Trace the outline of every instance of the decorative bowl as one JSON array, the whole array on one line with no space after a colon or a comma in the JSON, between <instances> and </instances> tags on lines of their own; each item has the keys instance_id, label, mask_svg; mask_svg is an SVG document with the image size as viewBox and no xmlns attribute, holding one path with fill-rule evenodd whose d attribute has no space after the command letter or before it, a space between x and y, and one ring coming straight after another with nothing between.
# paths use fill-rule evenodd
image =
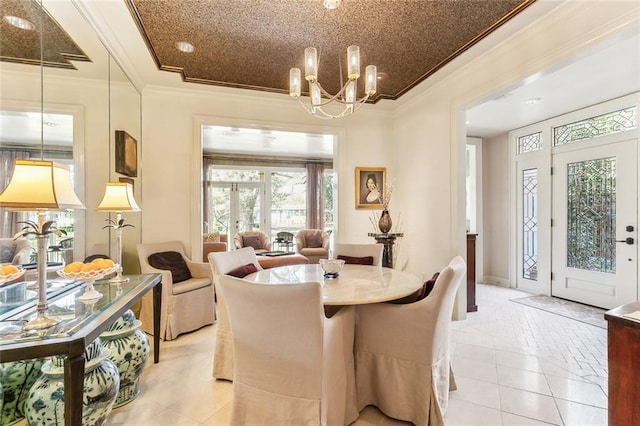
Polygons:
<instances>
[{"instance_id":1,"label":"decorative bowl","mask_svg":"<svg viewBox=\"0 0 640 426\"><path fill-rule=\"evenodd\" d=\"M342 269L345 263L345 261L341 259L320 259L319 262L322 268L325 272L325 277L334 278L338 276L338 274Z\"/></svg>"},{"instance_id":2,"label":"decorative bowl","mask_svg":"<svg viewBox=\"0 0 640 426\"><path fill-rule=\"evenodd\" d=\"M0 284L12 281L20 277L25 274L26 270L19 266L12 265L10 272L6 272L3 267L8 265L0 265Z\"/></svg>"},{"instance_id":3,"label":"decorative bowl","mask_svg":"<svg viewBox=\"0 0 640 426\"><path fill-rule=\"evenodd\" d=\"M62 269L57 271L58 275L64 278L71 279L88 281L86 280L95 280L100 279L109 274L116 272L119 266L117 264L110 268L98 269L89 271L71 272L66 272Z\"/></svg>"}]
</instances>

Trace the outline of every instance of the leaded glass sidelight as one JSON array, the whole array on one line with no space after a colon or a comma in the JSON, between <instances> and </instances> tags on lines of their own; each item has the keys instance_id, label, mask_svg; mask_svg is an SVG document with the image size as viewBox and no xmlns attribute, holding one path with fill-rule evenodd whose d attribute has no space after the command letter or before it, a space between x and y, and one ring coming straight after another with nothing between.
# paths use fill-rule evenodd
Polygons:
<instances>
[{"instance_id":1,"label":"leaded glass sidelight","mask_svg":"<svg viewBox=\"0 0 640 426\"><path fill-rule=\"evenodd\" d=\"M637 120L636 107L635 106L604 114L557 127L553 128L553 142L554 146L558 146L590 139L601 136L617 133L637 128Z\"/></svg>"},{"instance_id":2,"label":"leaded glass sidelight","mask_svg":"<svg viewBox=\"0 0 640 426\"><path fill-rule=\"evenodd\" d=\"M534 151L540 150L542 147L542 132L537 132L535 133L519 137L518 138L518 153L521 154Z\"/></svg>"},{"instance_id":3,"label":"leaded glass sidelight","mask_svg":"<svg viewBox=\"0 0 640 426\"><path fill-rule=\"evenodd\" d=\"M537 191L538 169L523 170L522 183L523 205L522 236L523 234L523 256L522 260L523 268L523 278L533 280L537 280L538 273L537 269L538 251L538 237L537 214L538 195Z\"/></svg>"},{"instance_id":4,"label":"leaded glass sidelight","mask_svg":"<svg viewBox=\"0 0 640 426\"><path fill-rule=\"evenodd\" d=\"M611 273L616 273L616 252L615 239L616 217L616 161L614 157L570 163L567 166L567 266L584 270Z\"/></svg>"}]
</instances>

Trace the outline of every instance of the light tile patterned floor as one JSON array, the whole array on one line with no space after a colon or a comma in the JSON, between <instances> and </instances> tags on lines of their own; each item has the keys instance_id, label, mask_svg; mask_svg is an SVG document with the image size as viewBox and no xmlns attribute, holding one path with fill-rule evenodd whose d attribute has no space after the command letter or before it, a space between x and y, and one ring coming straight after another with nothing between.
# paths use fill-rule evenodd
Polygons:
<instances>
[{"instance_id":1,"label":"light tile patterned floor","mask_svg":"<svg viewBox=\"0 0 640 426\"><path fill-rule=\"evenodd\" d=\"M452 361L459 389L451 394L446 420L447 426L581 425L607 425L607 375L606 330L509 301L527 295L516 290L480 284L477 289L478 312L469 314L467 320L455 322L452 328ZM108 425L228 425L233 394L231 383L212 380L211 375L213 349L215 344L215 325L161 344L161 362L155 365L150 362L143 373L141 395L132 402L113 411L109 419ZM407 424L386 417L373 407L367 407L353 426L388 425Z\"/></svg>"}]
</instances>

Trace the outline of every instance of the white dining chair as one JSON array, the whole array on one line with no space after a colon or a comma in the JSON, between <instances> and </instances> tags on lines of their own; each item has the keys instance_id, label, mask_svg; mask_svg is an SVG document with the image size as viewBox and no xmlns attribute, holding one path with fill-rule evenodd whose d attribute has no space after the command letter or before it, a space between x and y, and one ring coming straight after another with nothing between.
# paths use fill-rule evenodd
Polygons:
<instances>
[{"instance_id":1,"label":"white dining chair","mask_svg":"<svg viewBox=\"0 0 640 426\"><path fill-rule=\"evenodd\" d=\"M372 266L380 266L382 263L383 251L384 245L375 243L360 244L348 243L336 243L334 249L333 255L335 259L339 259L341 255L350 258L363 258L371 256L373 260Z\"/></svg>"},{"instance_id":2,"label":"white dining chair","mask_svg":"<svg viewBox=\"0 0 640 426\"><path fill-rule=\"evenodd\" d=\"M234 361L232 333L230 328L226 305L224 298L219 290L220 275L221 276L250 264L254 266L256 270L263 270L256 258L255 250L251 247L245 247L233 251L209 253L208 259L211 266L216 294L217 314L216 345L215 345L213 361L213 378L233 381L233 367Z\"/></svg>"},{"instance_id":3,"label":"white dining chair","mask_svg":"<svg viewBox=\"0 0 640 426\"><path fill-rule=\"evenodd\" d=\"M354 315L353 306L345 307L331 318L324 317L320 283L315 282L277 285L257 284L229 276L222 276L219 281L227 306L233 337L235 360L231 425L323 425L332 426L349 424L356 420L358 413L354 395L349 395L349 383L355 379L353 365L345 355L353 356L353 341L345 336L353 337Z\"/></svg>"},{"instance_id":4,"label":"white dining chair","mask_svg":"<svg viewBox=\"0 0 640 426\"><path fill-rule=\"evenodd\" d=\"M464 260L458 255L440 273L430 294L422 300L408 304L385 304L357 305L355 341L356 381L358 407L361 411L366 405L374 405L391 418L412 422L417 425L443 426L450 390L457 389L450 367L450 325L456 293L463 279L466 268Z\"/></svg>"}]
</instances>

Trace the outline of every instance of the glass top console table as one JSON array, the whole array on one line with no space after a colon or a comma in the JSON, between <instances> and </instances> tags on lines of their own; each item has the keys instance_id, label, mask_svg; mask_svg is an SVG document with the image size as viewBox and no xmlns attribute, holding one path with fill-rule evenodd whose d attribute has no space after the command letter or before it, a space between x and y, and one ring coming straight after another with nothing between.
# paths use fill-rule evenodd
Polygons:
<instances>
[{"instance_id":1,"label":"glass top console table","mask_svg":"<svg viewBox=\"0 0 640 426\"><path fill-rule=\"evenodd\" d=\"M85 362L83 349L103 332L120 316L151 289L153 289L154 329L154 363L159 363L159 330L162 287L160 274L129 275L130 280L124 283L110 284L107 279L96 281L93 287L103 295L98 299L83 301L79 299L85 289L85 283L76 281L53 281L47 291L48 306L47 315L59 318L60 323L48 329L23 331L22 325L36 316L37 290L30 289L30 282L15 283L0 287L0 363L26 359L47 357L55 355L66 355L64 367L65 425L78 425L82 423L82 414L83 382Z\"/></svg>"}]
</instances>

